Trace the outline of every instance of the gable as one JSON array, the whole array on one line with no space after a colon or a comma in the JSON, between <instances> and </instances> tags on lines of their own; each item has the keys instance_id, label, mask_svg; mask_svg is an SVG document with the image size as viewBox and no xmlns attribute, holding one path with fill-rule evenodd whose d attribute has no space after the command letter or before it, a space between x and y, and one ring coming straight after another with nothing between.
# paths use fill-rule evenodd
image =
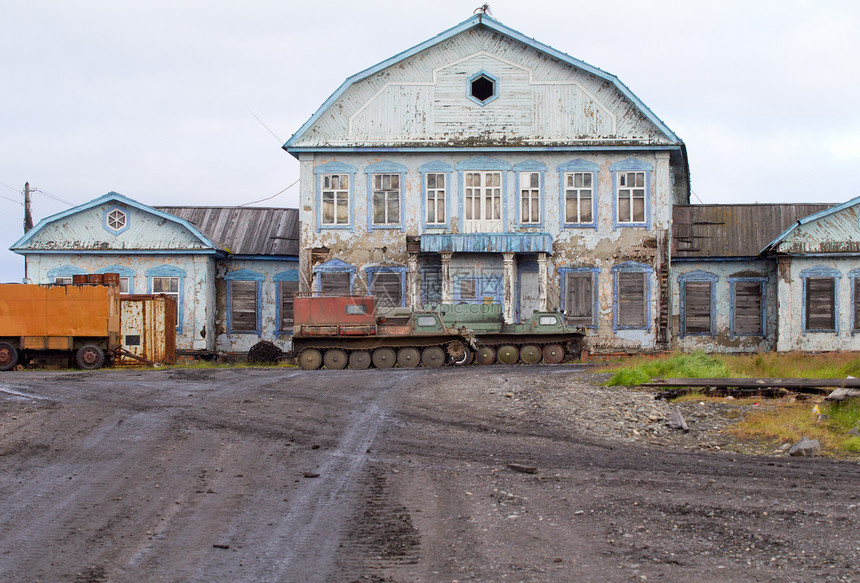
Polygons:
<instances>
[{"instance_id":1,"label":"gable","mask_svg":"<svg viewBox=\"0 0 860 583\"><path fill-rule=\"evenodd\" d=\"M15 252L42 251L151 251L218 252L218 247L195 229L183 221L115 193L110 193L98 199L43 220L12 247Z\"/></svg>"},{"instance_id":2,"label":"gable","mask_svg":"<svg viewBox=\"0 0 860 583\"><path fill-rule=\"evenodd\" d=\"M766 247L765 251L789 254L813 254L856 253L860 252L860 196L835 207L800 219Z\"/></svg>"},{"instance_id":3,"label":"gable","mask_svg":"<svg viewBox=\"0 0 860 583\"><path fill-rule=\"evenodd\" d=\"M488 18L475 18L424 44L349 79L284 147L289 151L333 147L482 146L540 145L602 144L677 144L681 141L614 77L525 37ZM495 81L496 96L483 102L470 97L469 81L482 74Z\"/></svg>"}]
</instances>

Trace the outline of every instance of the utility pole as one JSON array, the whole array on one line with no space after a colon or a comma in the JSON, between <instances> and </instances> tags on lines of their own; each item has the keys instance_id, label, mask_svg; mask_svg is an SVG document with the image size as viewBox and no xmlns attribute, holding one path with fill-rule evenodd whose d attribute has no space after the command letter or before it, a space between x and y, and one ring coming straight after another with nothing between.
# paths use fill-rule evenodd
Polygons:
<instances>
[{"instance_id":1,"label":"utility pole","mask_svg":"<svg viewBox=\"0 0 860 583\"><path fill-rule=\"evenodd\" d=\"M30 187L29 182L26 182L24 189L24 234L28 233L33 227L33 223L32 219L31 206Z\"/></svg>"}]
</instances>

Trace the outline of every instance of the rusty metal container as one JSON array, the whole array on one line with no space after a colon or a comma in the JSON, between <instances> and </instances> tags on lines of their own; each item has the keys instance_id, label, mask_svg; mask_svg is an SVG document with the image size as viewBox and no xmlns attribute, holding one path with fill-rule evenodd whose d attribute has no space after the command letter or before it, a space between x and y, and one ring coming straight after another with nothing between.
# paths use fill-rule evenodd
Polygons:
<instances>
[{"instance_id":1,"label":"rusty metal container","mask_svg":"<svg viewBox=\"0 0 860 583\"><path fill-rule=\"evenodd\" d=\"M102 284L103 282L103 274L89 274L85 277L87 277L87 283L94 284Z\"/></svg>"},{"instance_id":2,"label":"rusty metal container","mask_svg":"<svg viewBox=\"0 0 860 583\"><path fill-rule=\"evenodd\" d=\"M118 288L100 285L65 285L0 284L0 337L28 338L24 342L34 346L49 343L48 337L95 338L118 337L120 325Z\"/></svg>"},{"instance_id":3,"label":"rusty metal container","mask_svg":"<svg viewBox=\"0 0 860 583\"><path fill-rule=\"evenodd\" d=\"M117 273L102 273L103 279L103 283L107 285L107 284L114 285L119 285L120 281L120 275Z\"/></svg>"},{"instance_id":4,"label":"rusty metal container","mask_svg":"<svg viewBox=\"0 0 860 583\"><path fill-rule=\"evenodd\" d=\"M128 354L121 353L115 360L116 365L141 365L157 363L172 365L175 361L176 318L176 301L165 295L157 294L155 295L123 295L121 301L122 312L121 325L122 347Z\"/></svg>"},{"instance_id":5,"label":"rusty metal container","mask_svg":"<svg viewBox=\"0 0 860 583\"><path fill-rule=\"evenodd\" d=\"M73 275L72 278L72 283L75 284L84 284L88 283L88 277L85 273L81 275Z\"/></svg>"}]
</instances>

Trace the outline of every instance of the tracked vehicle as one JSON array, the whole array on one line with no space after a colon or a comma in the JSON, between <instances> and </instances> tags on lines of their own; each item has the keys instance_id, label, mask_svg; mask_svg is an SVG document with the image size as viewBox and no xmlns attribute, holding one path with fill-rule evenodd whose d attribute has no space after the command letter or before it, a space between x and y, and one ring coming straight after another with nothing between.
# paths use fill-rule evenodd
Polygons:
<instances>
[{"instance_id":1,"label":"tracked vehicle","mask_svg":"<svg viewBox=\"0 0 860 583\"><path fill-rule=\"evenodd\" d=\"M445 324L438 311L413 311L403 308L388 309L384 314L377 313L376 299L372 296L309 296L297 295L294 300L293 351L301 368L311 370L324 366L328 369L342 369L348 366L353 369L381 368L422 366L435 367L468 360L475 347L473 334L469 329L451 327Z\"/></svg>"}]
</instances>

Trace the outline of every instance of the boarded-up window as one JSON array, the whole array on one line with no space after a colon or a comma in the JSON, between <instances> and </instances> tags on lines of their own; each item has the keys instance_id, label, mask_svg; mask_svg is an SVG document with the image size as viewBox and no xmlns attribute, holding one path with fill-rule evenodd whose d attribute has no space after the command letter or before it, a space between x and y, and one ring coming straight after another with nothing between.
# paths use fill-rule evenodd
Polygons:
<instances>
[{"instance_id":1,"label":"boarded-up window","mask_svg":"<svg viewBox=\"0 0 860 583\"><path fill-rule=\"evenodd\" d=\"M351 291L350 286L350 273L346 272L325 272L320 274L320 290L322 294L329 295L349 295Z\"/></svg>"},{"instance_id":2,"label":"boarded-up window","mask_svg":"<svg viewBox=\"0 0 860 583\"><path fill-rule=\"evenodd\" d=\"M477 295L476 284L476 279L461 279L459 282L459 299L476 299Z\"/></svg>"},{"instance_id":3,"label":"boarded-up window","mask_svg":"<svg viewBox=\"0 0 860 583\"><path fill-rule=\"evenodd\" d=\"M425 304L441 302L442 296L441 291L442 285L441 270L441 266L428 266L423 268L421 273L422 277L422 300Z\"/></svg>"},{"instance_id":4,"label":"boarded-up window","mask_svg":"<svg viewBox=\"0 0 860 583\"><path fill-rule=\"evenodd\" d=\"M860 286L855 278L853 282L853 288L854 324L854 330L860 330Z\"/></svg>"},{"instance_id":5,"label":"boarded-up window","mask_svg":"<svg viewBox=\"0 0 860 583\"><path fill-rule=\"evenodd\" d=\"M684 283L685 297L685 334L706 334L711 333L711 304L712 300L711 293L711 283L707 281L688 281Z\"/></svg>"},{"instance_id":6,"label":"boarded-up window","mask_svg":"<svg viewBox=\"0 0 860 583\"><path fill-rule=\"evenodd\" d=\"M762 317L763 287L762 282L734 282L734 334L759 336L764 334Z\"/></svg>"},{"instance_id":7,"label":"boarded-up window","mask_svg":"<svg viewBox=\"0 0 860 583\"><path fill-rule=\"evenodd\" d=\"M282 332L291 331L293 324L293 314L294 298L295 294L298 290L298 281L281 281L280 284L280 329Z\"/></svg>"},{"instance_id":8,"label":"boarded-up window","mask_svg":"<svg viewBox=\"0 0 860 583\"><path fill-rule=\"evenodd\" d=\"M827 277L811 277L806 279L806 330L810 331L821 330L835 330L835 279Z\"/></svg>"},{"instance_id":9,"label":"boarded-up window","mask_svg":"<svg viewBox=\"0 0 860 583\"><path fill-rule=\"evenodd\" d=\"M378 272L372 274L371 281L371 293L376 299L376 306L382 308L401 306L402 300L402 275L398 272Z\"/></svg>"},{"instance_id":10,"label":"boarded-up window","mask_svg":"<svg viewBox=\"0 0 860 583\"><path fill-rule=\"evenodd\" d=\"M568 323L582 325L591 325L594 321L594 299L593 295L594 289L593 276L591 272L570 272L566 274L565 289L565 315Z\"/></svg>"},{"instance_id":11,"label":"boarded-up window","mask_svg":"<svg viewBox=\"0 0 860 583\"><path fill-rule=\"evenodd\" d=\"M231 318L231 332L253 332L257 331L257 281L231 281L231 306L230 310Z\"/></svg>"},{"instance_id":12,"label":"boarded-up window","mask_svg":"<svg viewBox=\"0 0 860 583\"><path fill-rule=\"evenodd\" d=\"M618 272L617 277L618 295L617 302L618 306L617 325L621 327L642 328L646 326L646 293L647 287L646 280L647 274L643 272Z\"/></svg>"}]
</instances>

